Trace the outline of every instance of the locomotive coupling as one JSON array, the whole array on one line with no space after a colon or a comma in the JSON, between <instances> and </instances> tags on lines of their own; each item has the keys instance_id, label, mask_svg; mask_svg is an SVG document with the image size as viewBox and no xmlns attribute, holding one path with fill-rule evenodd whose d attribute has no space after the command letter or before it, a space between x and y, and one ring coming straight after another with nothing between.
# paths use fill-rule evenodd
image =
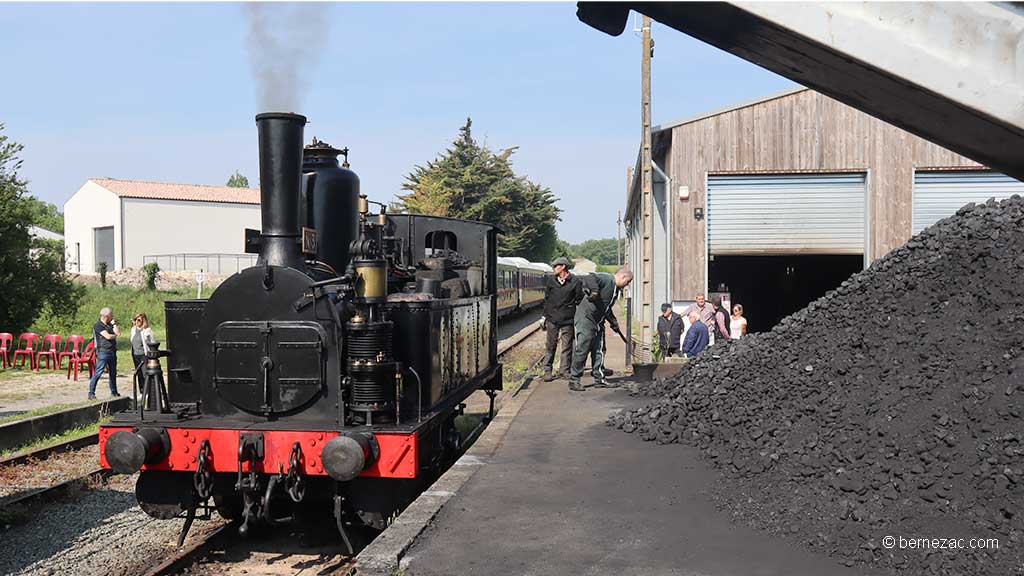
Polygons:
<instances>
[{"instance_id":1,"label":"locomotive coupling","mask_svg":"<svg viewBox=\"0 0 1024 576\"><path fill-rule=\"evenodd\" d=\"M106 441L105 448L106 459L115 473L132 474L140 470L144 464L154 464L166 458L170 452L170 439L166 430L162 428L143 427L130 431L124 430L116 432Z\"/></svg>"},{"instance_id":2,"label":"locomotive coupling","mask_svg":"<svg viewBox=\"0 0 1024 576\"><path fill-rule=\"evenodd\" d=\"M380 453L380 448L373 434L367 431L344 432L328 441L321 452L321 459L325 470L329 476L338 481L348 481L354 479L365 469L376 461Z\"/></svg>"}]
</instances>

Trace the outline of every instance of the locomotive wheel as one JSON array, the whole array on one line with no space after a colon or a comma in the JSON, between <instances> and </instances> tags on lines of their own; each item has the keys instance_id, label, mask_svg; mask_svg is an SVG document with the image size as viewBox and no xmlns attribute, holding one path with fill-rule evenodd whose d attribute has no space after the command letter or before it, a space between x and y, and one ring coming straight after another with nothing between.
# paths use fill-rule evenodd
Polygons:
<instances>
[{"instance_id":1,"label":"locomotive wheel","mask_svg":"<svg viewBox=\"0 0 1024 576\"><path fill-rule=\"evenodd\" d=\"M142 510L148 515L157 519L171 519L180 515L194 505L194 492L191 475L186 473L149 470L141 472L136 484L136 497Z\"/></svg>"},{"instance_id":2,"label":"locomotive wheel","mask_svg":"<svg viewBox=\"0 0 1024 576\"><path fill-rule=\"evenodd\" d=\"M236 520L242 517L242 499L240 495L235 492L225 493L218 492L213 495L213 499L216 510L220 516L228 520Z\"/></svg>"}]
</instances>

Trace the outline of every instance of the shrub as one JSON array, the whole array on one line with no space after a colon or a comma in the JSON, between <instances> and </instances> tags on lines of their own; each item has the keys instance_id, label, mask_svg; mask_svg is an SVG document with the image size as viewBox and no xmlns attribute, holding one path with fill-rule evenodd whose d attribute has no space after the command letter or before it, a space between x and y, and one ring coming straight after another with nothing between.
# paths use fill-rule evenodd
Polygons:
<instances>
[{"instance_id":1,"label":"shrub","mask_svg":"<svg viewBox=\"0 0 1024 576\"><path fill-rule=\"evenodd\" d=\"M149 290L156 290L156 276L160 269L156 262L151 262L143 266L143 271L145 275L145 287Z\"/></svg>"},{"instance_id":2,"label":"shrub","mask_svg":"<svg viewBox=\"0 0 1024 576\"><path fill-rule=\"evenodd\" d=\"M107 264L104 260L98 264L98 266L100 277L100 283L102 288L105 289L106 287L106 282Z\"/></svg>"}]
</instances>

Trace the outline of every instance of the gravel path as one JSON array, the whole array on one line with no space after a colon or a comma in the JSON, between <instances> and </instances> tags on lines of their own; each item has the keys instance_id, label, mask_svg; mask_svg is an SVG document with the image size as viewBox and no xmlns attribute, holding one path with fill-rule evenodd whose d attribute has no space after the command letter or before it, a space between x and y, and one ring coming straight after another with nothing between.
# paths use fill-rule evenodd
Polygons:
<instances>
[{"instance_id":1,"label":"gravel path","mask_svg":"<svg viewBox=\"0 0 1024 576\"><path fill-rule=\"evenodd\" d=\"M85 492L68 501L50 503L34 511L34 516L26 522L17 524L0 534L0 574L39 575L97 575L124 576L136 574L160 555L173 551L182 523L180 519L162 521L150 518L139 508L134 496L134 476L113 478L108 486ZM222 522L215 514L213 521L197 520L192 528L191 537Z\"/></svg>"},{"instance_id":2,"label":"gravel path","mask_svg":"<svg viewBox=\"0 0 1024 576\"><path fill-rule=\"evenodd\" d=\"M0 387L0 417L16 414L57 404L80 404L87 401L89 375L86 369L84 376L80 372L78 381L67 379L66 372L41 370L37 373L27 370L16 370L8 369ZM129 394L131 390L131 380L124 368L119 368L118 382L123 394L123 386L127 383ZM107 380L105 375L97 385L98 397L102 400L108 396Z\"/></svg>"}]
</instances>

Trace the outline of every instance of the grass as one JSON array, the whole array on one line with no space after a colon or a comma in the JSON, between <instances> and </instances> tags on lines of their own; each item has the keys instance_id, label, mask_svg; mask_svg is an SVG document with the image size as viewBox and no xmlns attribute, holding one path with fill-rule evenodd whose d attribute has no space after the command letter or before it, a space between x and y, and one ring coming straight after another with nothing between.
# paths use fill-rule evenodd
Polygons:
<instances>
[{"instance_id":1,"label":"grass","mask_svg":"<svg viewBox=\"0 0 1024 576\"><path fill-rule=\"evenodd\" d=\"M93 434L96 434L101 423L108 421L109 416L97 422L70 429L60 434L53 435L37 439L29 443L6 450L0 452L0 458L5 458L20 453L39 449L58 444Z\"/></svg>"},{"instance_id":2,"label":"grass","mask_svg":"<svg viewBox=\"0 0 1024 576\"><path fill-rule=\"evenodd\" d=\"M469 436L480 424L482 420L481 416L470 414L458 415L454 420L455 426L464 443Z\"/></svg>"},{"instance_id":3,"label":"grass","mask_svg":"<svg viewBox=\"0 0 1024 576\"><path fill-rule=\"evenodd\" d=\"M7 381L31 375L36 373L30 370L27 364L24 368L17 367L11 367L0 370L0 382Z\"/></svg>"},{"instance_id":4,"label":"grass","mask_svg":"<svg viewBox=\"0 0 1024 576\"><path fill-rule=\"evenodd\" d=\"M93 402L84 402L75 404L57 404L44 407L18 414L0 417L0 424L5 424L10 422L23 420L56 412L63 410L85 406Z\"/></svg>"},{"instance_id":5,"label":"grass","mask_svg":"<svg viewBox=\"0 0 1024 576\"><path fill-rule=\"evenodd\" d=\"M530 373L531 368L536 359L518 358L507 360L502 362L503 366L503 389L508 390L518 386ZM537 374L531 374L536 376Z\"/></svg>"},{"instance_id":6,"label":"grass","mask_svg":"<svg viewBox=\"0 0 1024 576\"><path fill-rule=\"evenodd\" d=\"M164 300L193 299L197 296L194 289L183 289L168 291L139 289L127 286L109 286L105 289L96 284L87 284L77 312L73 317L57 317L48 310L44 310L28 330L42 335L56 333L66 337L72 334L83 335L87 343L92 337L92 327L97 320L101 308L108 307L112 309L122 333L118 340L117 362L119 374L128 374L133 370L130 340L131 318L140 313L146 314L157 341L165 344L166 332ZM202 297L206 298L212 293L212 289L204 287Z\"/></svg>"}]
</instances>

